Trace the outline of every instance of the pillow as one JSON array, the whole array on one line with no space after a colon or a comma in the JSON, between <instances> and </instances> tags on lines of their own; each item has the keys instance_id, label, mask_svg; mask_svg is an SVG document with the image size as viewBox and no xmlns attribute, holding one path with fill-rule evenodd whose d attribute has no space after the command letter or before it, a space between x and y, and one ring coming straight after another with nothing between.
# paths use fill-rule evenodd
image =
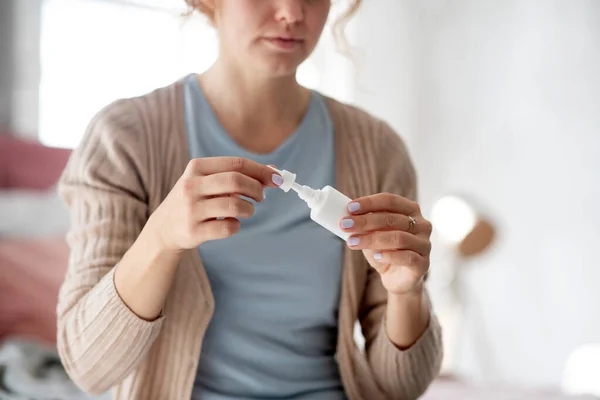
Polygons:
<instances>
[{"instance_id":1,"label":"pillow","mask_svg":"<svg viewBox=\"0 0 600 400\"><path fill-rule=\"evenodd\" d=\"M69 214L66 206L58 194L56 187L50 190L42 191L23 189L0 190L0 237L38 237L65 234L69 227Z\"/></svg>"},{"instance_id":2,"label":"pillow","mask_svg":"<svg viewBox=\"0 0 600 400\"><path fill-rule=\"evenodd\" d=\"M3 149L2 145L3 145L1 138L0 141L0 189L8 187L9 183L9 178L8 173L9 169L8 156L5 154L7 149ZM0 137L4 134L0 131Z\"/></svg>"},{"instance_id":3,"label":"pillow","mask_svg":"<svg viewBox=\"0 0 600 400\"><path fill-rule=\"evenodd\" d=\"M37 142L12 136L0 131L0 188L26 188L42 190L47 190L56 184L69 158L71 151L67 149L53 148L47 147Z\"/></svg>"},{"instance_id":4,"label":"pillow","mask_svg":"<svg viewBox=\"0 0 600 400\"><path fill-rule=\"evenodd\" d=\"M68 263L69 249L63 235L55 237L28 239L12 239L4 238L0 239L0 340L10 336L29 337L54 345L56 338L56 307L59 289L64 278Z\"/></svg>"}]
</instances>

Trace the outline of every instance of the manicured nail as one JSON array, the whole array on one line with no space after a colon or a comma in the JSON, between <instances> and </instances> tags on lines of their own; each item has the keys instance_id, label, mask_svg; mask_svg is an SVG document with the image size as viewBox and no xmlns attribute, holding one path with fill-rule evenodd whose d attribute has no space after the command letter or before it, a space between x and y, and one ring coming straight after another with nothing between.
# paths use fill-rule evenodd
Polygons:
<instances>
[{"instance_id":1,"label":"manicured nail","mask_svg":"<svg viewBox=\"0 0 600 400\"><path fill-rule=\"evenodd\" d=\"M280 186L284 183L284 179L279 175L277 174L273 174L272 176L272 180L275 185Z\"/></svg>"},{"instance_id":2,"label":"manicured nail","mask_svg":"<svg viewBox=\"0 0 600 400\"><path fill-rule=\"evenodd\" d=\"M382 253L380 252L374 254L374 259L379 261L380 260L382 259Z\"/></svg>"},{"instance_id":3,"label":"manicured nail","mask_svg":"<svg viewBox=\"0 0 600 400\"><path fill-rule=\"evenodd\" d=\"M360 208L360 204L356 202L353 202L348 205L348 210L351 212L357 212Z\"/></svg>"},{"instance_id":4,"label":"manicured nail","mask_svg":"<svg viewBox=\"0 0 600 400\"><path fill-rule=\"evenodd\" d=\"M346 229L351 228L355 225L353 224L355 224L353 219L343 219L341 223L342 228Z\"/></svg>"},{"instance_id":5,"label":"manicured nail","mask_svg":"<svg viewBox=\"0 0 600 400\"><path fill-rule=\"evenodd\" d=\"M348 239L348 245L353 247L358 245L360 242L360 238L356 237L352 237Z\"/></svg>"},{"instance_id":6,"label":"manicured nail","mask_svg":"<svg viewBox=\"0 0 600 400\"><path fill-rule=\"evenodd\" d=\"M267 197L267 192L265 188L263 191L263 199L264 201Z\"/></svg>"}]
</instances>

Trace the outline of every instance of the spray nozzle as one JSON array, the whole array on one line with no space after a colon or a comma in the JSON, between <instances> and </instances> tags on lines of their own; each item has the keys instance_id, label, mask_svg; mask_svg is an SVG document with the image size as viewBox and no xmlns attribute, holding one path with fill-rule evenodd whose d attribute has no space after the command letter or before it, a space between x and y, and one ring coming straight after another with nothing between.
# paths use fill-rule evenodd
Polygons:
<instances>
[{"instance_id":1,"label":"spray nozzle","mask_svg":"<svg viewBox=\"0 0 600 400\"><path fill-rule=\"evenodd\" d=\"M281 175L284 180L283 184L278 187L287 193L291 189L297 193L300 199L304 200L311 208L319 202L321 190L316 190L308 186L298 184L295 180L297 175L286 170L280 170L274 167L270 166L269 167Z\"/></svg>"},{"instance_id":2,"label":"spray nozzle","mask_svg":"<svg viewBox=\"0 0 600 400\"><path fill-rule=\"evenodd\" d=\"M268 166L270 168L277 172L282 177L284 181L282 185L278 187L287 193L292 187L293 189L293 185L300 186L295 182L296 178L296 174L294 174L286 170L280 170L272 166Z\"/></svg>"}]
</instances>

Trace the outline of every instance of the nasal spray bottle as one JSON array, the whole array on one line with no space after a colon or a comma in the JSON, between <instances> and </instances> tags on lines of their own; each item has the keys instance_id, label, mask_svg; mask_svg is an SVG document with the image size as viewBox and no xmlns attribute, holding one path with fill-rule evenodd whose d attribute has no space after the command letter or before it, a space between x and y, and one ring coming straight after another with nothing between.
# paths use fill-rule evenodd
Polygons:
<instances>
[{"instance_id":1,"label":"nasal spray bottle","mask_svg":"<svg viewBox=\"0 0 600 400\"><path fill-rule=\"evenodd\" d=\"M348 215L347 206L352 200L340 192L330 186L326 186L322 189L314 189L310 187L296 183L296 175L286 170L280 170L270 167L280 174L284 181L280 188L287 193L290 189L294 191L298 194L299 198L305 201L311 210L310 216L312 220L344 240L347 240L351 235L341 229L340 222L344 217Z\"/></svg>"}]
</instances>

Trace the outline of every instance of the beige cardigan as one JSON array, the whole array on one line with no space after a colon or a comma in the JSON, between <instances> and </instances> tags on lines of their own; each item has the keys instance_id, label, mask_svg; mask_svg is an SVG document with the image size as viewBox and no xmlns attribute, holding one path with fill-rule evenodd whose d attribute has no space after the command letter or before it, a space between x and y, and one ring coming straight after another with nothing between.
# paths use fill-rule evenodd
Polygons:
<instances>
[{"instance_id":1,"label":"beige cardigan","mask_svg":"<svg viewBox=\"0 0 600 400\"><path fill-rule=\"evenodd\" d=\"M151 213L158 207L183 172L189 159L184 119L182 85L178 82L137 98L120 100L108 106L93 119L81 144L73 154L60 181L61 193L70 208L72 224L68 239L71 250L68 271L60 291L58 306L58 350L70 377L87 392L98 393L113 388L113 399L178 400L190 398L204 334L214 310L213 295L198 252L192 249L183 256L161 318L150 322L140 319L120 299L113 282L114 267L136 239ZM433 314L428 329L410 349L402 352L389 341L383 325L387 296L378 275L367 263L360 251L345 250L339 313L339 330L336 356L346 394L350 400L414 399L420 396L439 372L442 356L441 333L437 320ZM386 124L355 108L327 99L336 131L336 186L351 198L381 192L393 192L411 198L416 196L415 173L403 142ZM366 340L366 354L359 350L353 338L353 328L358 319Z\"/></svg>"}]
</instances>

